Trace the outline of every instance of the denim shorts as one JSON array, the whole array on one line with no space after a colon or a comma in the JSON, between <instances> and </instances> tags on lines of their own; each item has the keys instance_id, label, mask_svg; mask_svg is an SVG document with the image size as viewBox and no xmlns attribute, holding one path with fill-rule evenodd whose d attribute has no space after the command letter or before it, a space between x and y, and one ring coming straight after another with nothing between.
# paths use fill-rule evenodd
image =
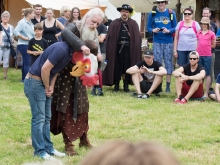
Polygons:
<instances>
[{"instance_id":1,"label":"denim shorts","mask_svg":"<svg viewBox=\"0 0 220 165\"><path fill-rule=\"evenodd\" d=\"M174 68L173 63L173 43L155 43L154 41L153 45L154 59L154 60L159 62L162 63L164 59L164 61L165 67L167 71L167 74L170 75L171 75Z\"/></svg>"},{"instance_id":2,"label":"denim shorts","mask_svg":"<svg viewBox=\"0 0 220 165\"><path fill-rule=\"evenodd\" d=\"M177 63L180 67L181 66L185 65L189 63L189 55L191 51L177 51L178 53Z\"/></svg>"},{"instance_id":3,"label":"denim shorts","mask_svg":"<svg viewBox=\"0 0 220 165\"><path fill-rule=\"evenodd\" d=\"M203 66L205 68L206 76L210 76L211 69L212 63L212 56L200 56L199 61L199 65Z\"/></svg>"}]
</instances>

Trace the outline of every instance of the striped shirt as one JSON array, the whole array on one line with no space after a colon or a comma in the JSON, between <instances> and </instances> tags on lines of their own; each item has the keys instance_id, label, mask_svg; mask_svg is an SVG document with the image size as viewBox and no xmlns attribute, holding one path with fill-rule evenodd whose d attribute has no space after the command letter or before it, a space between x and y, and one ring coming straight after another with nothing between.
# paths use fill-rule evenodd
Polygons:
<instances>
[{"instance_id":1,"label":"striped shirt","mask_svg":"<svg viewBox=\"0 0 220 165\"><path fill-rule=\"evenodd\" d=\"M13 37L14 27L12 25L8 24L8 29L5 29L2 28L2 42L1 47L10 47L10 42L11 41L12 44ZM5 32L5 30L6 30L7 33L10 38L10 40L9 42L9 40Z\"/></svg>"}]
</instances>

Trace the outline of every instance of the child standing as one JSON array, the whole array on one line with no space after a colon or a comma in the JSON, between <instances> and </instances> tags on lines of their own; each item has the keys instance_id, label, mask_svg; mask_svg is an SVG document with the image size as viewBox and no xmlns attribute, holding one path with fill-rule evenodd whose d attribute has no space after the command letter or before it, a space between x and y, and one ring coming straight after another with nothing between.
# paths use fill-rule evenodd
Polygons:
<instances>
[{"instance_id":1,"label":"child standing","mask_svg":"<svg viewBox=\"0 0 220 165\"><path fill-rule=\"evenodd\" d=\"M206 88L205 92L204 97L207 97L208 95L209 90L211 86L211 76L210 76L212 61L212 55L211 48L215 48L216 44L216 38L214 32L213 33L210 29L210 21L208 17L202 17L201 21L200 22L201 27L201 31L198 31L197 35L198 41L197 48L197 52L198 52L200 56L199 60L199 64L205 68L206 76L205 80L206 82Z\"/></svg>"},{"instance_id":2,"label":"child standing","mask_svg":"<svg viewBox=\"0 0 220 165\"><path fill-rule=\"evenodd\" d=\"M34 31L35 35L34 38L31 39L28 44L28 48L27 53L31 55L30 56L31 61L30 66L34 63L39 56L40 55L42 54L44 50L48 47L48 44L46 40L42 38L43 28L42 24L40 23L38 23L34 25Z\"/></svg>"}]
</instances>

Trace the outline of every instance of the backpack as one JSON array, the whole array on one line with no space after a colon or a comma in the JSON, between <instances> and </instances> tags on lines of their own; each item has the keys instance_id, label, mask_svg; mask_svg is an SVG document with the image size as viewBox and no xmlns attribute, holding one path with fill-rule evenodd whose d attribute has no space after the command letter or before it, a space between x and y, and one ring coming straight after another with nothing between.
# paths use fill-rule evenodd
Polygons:
<instances>
[{"instance_id":1,"label":"backpack","mask_svg":"<svg viewBox=\"0 0 220 165\"><path fill-rule=\"evenodd\" d=\"M195 33L196 34L197 34L196 25L196 23L193 19L192 27ZM180 25L178 30L178 34L182 28L184 24L184 21L180 21Z\"/></svg>"}]
</instances>

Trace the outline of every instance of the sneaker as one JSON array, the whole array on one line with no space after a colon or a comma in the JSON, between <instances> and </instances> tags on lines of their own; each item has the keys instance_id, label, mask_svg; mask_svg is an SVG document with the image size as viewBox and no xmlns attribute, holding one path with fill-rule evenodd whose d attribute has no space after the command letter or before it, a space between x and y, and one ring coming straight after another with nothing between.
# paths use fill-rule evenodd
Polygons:
<instances>
[{"instance_id":1,"label":"sneaker","mask_svg":"<svg viewBox=\"0 0 220 165\"><path fill-rule=\"evenodd\" d=\"M183 98L177 103L182 104L186 104L187 102L188 101L184 98Z\"/></svg>"},{"instance_id":2,"label":"sneaker","mask_svg":"<svg viewBox=\"0 0 220 165\"><path fill-rule=\"evenodd\" d=\"M144 94L143 96L142 94L142 99L148 99L150 96L148 94Z\"/></svg>"},{"instance_id":3,"label":"sneaker","mask_svg":"<svg viewBox=\"0 0 220 165\"><path fill-rule=\"evenodd\" d=\"M63 157L67 155L64 153L62 153L58 151L55 149L51 152L51 155L58 156L59 157Z\"/></svg>"},{"instance_id":4,"label":"sneaker","mask_svg":"<svg viewBox=\"0 0 220 165\"><path fill-rule=\"evenodd\" d=\"M43 154L45 155L40 156L42 159L47 160L52 160L56 159L47 153Z\"/></svg>"},{"instance_id":5,"label":"sneaker","mask_svg":"<svg viewBox=\"0 0 220 165\"><path fill-rule=\"evenodd\" d=\"M141 99L142 98L142 94L137 94L137 98Z\"/></svg>"},{"instance_id":6,"label":"sneaker","mask_svg":"<svg viewBox=\"0 0 220 165\"><path fill-rule=\"evenodd\" d=\"M180 98L176 98L174 101L174 103L178 103L182 100Z\"/></svg>"}]
</instances>

